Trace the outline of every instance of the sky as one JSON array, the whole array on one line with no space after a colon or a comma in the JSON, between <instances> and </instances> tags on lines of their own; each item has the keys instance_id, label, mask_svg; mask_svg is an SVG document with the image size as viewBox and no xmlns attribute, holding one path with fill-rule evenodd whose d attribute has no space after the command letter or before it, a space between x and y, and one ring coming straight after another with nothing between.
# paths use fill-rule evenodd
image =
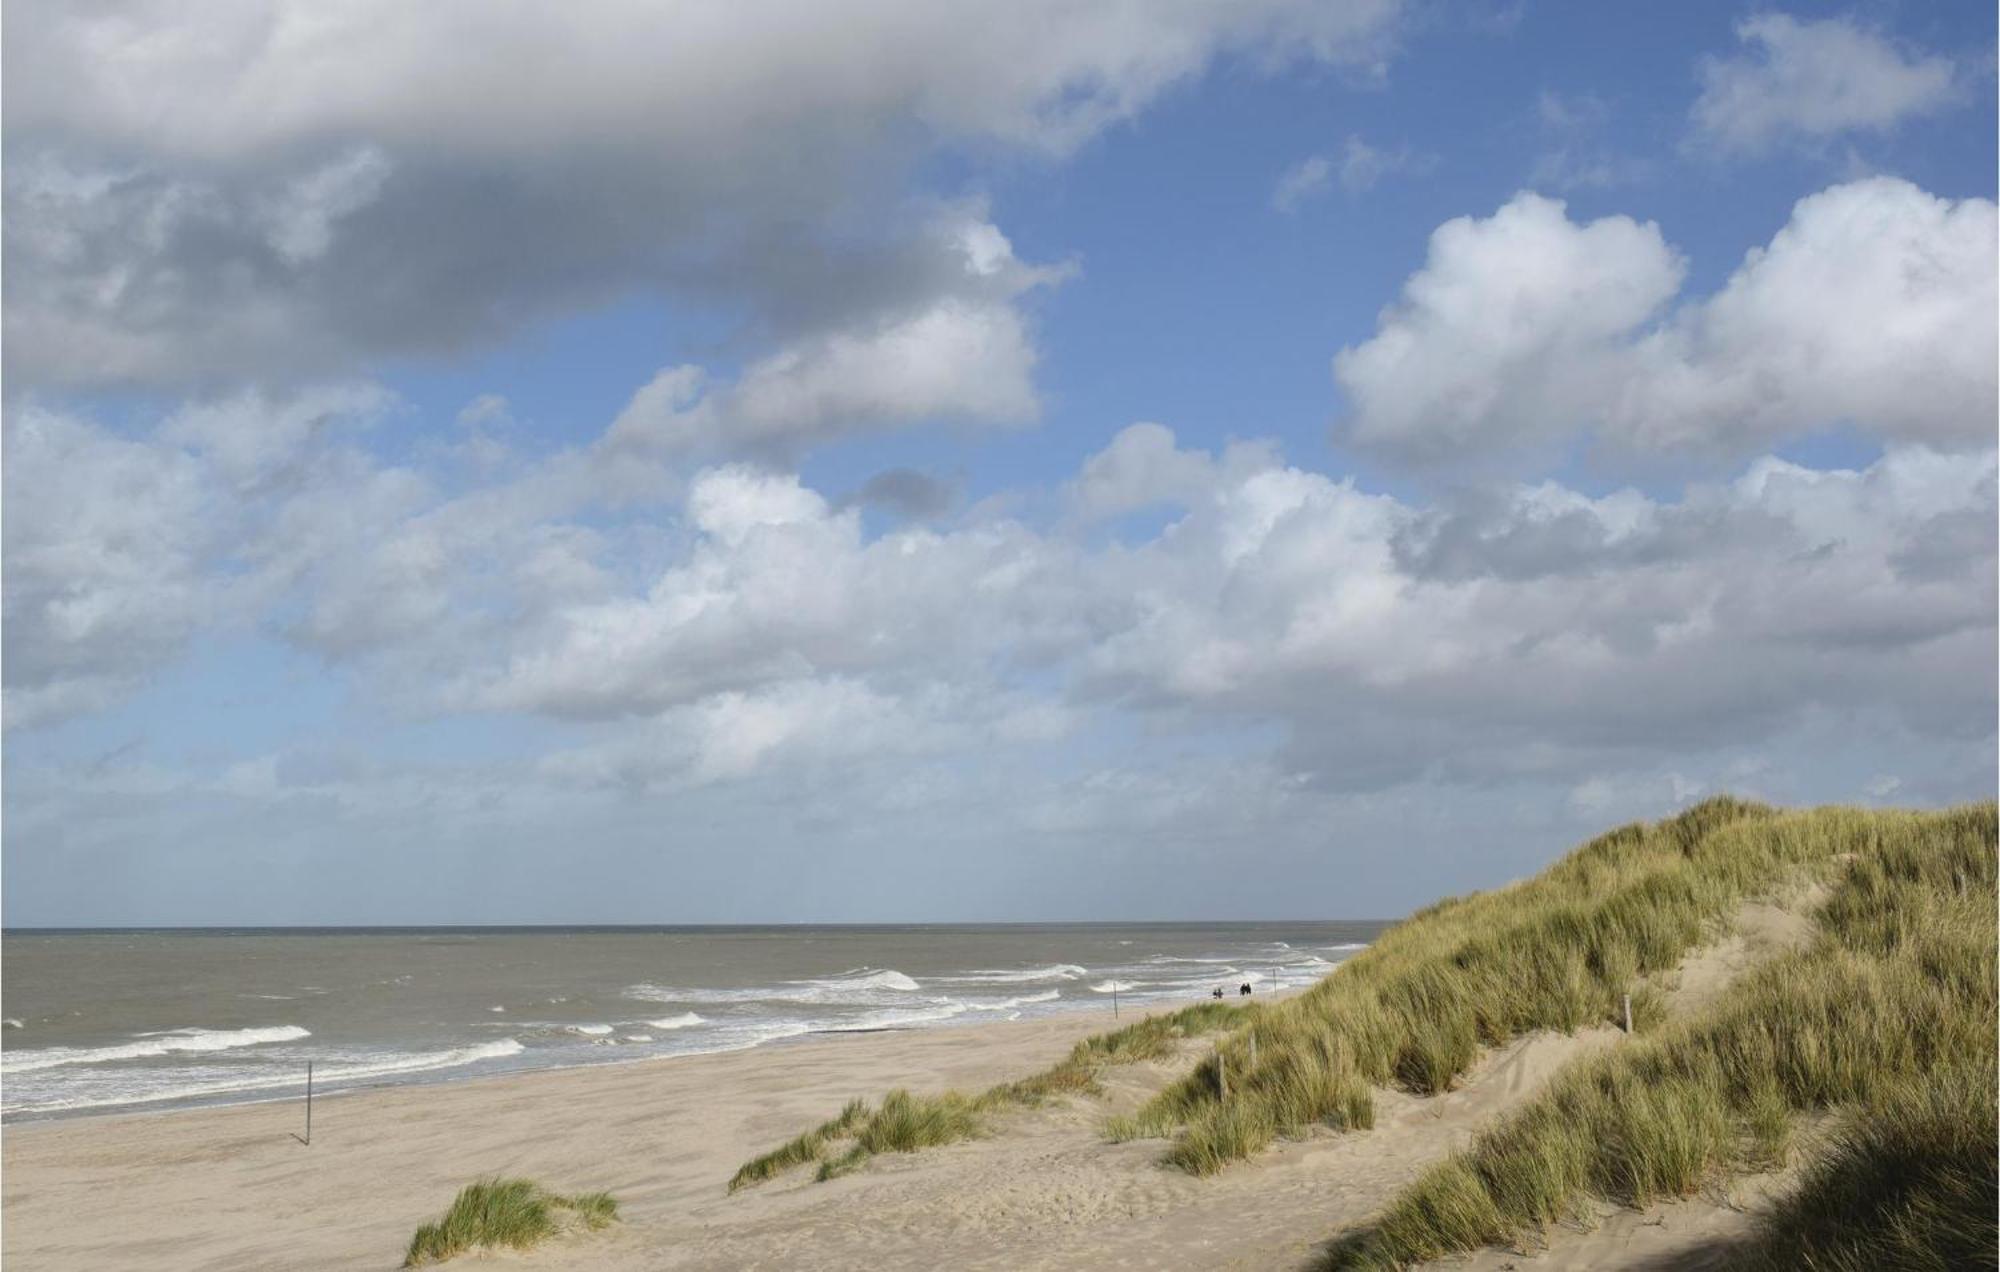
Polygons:
<instances>
[{"instance_id":1,"label":"sky","mask_svg":"<svg viewBox=\"0 0 2000 1272\"><path fill-rule=\"evenodd\" d=\"M1395 916L1438 897L1521 877L1597 831L1725 791L1778 802L1936 805L1994 796L1996 765L1996 75L1992 5L1500 4L1460 0L614 4L15 2L4 11L4 920L12 925L906 921Z\"/></svg>"}]
</instances>

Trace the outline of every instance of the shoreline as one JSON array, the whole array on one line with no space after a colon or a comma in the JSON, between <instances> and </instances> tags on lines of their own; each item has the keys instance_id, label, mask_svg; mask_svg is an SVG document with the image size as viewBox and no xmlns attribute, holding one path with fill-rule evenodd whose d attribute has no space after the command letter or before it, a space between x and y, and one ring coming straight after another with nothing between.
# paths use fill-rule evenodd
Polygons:
<instances>
[{"instance_id":1,"label":"shoreline","mask_svg":"<svg viewBox=\"0 0 2000 1272\"><path fill-rule=\"evenodd\" d=\"M767 1039L737 1047L563 1062L461 1073L444 1070L417 1073L402 1081L368 1081L314 1092L313 1102L405 1089L438 1087L554 1073L563 1073L755 1053L768 1050L831 1042L841 1038L889 1034L911 1035L992 1027L1101 1014L1104 1022L1090 1032L1109 1030L1158 1010L1176 1010L1208 999L1150 998L1132 1002L1128 996L1122 1016L1111 1016L1105 994L1105 1005L1073 999L1073 1004L1008 1019L968 1020L961 1015L921 1024L846 1029L828 1028ZM8 1131L50 1124L122 1118L150 1118L176 1114L304 1102L304 1077L281 1094L257 1094L167 1097L157 1100L70 1109L19 1110L0 1113L0 1127ZM1256 1002L1292 996L1312 983L1266 991L1254 996Z\"/></svg>"},{"instance_id":2,"label":"shoreline","mask_svg":"<svg viewBox=\"0 0 2000 1272\"><path fill-rule=\"evenodd\" d=\"M298 1100L126 1112L10 1124L0 1138L7 1223L0 1230L0 1258L28 1267L395 1267L414 1227L435 1215L466 1182L494 1174L527 1175L560 1189L613 1191L627 1215L608 1238L538 1250L534 1262L547 1267L732 1266L680 1257L678 1242L692 1230L755 1245L766 1220L778 1224L790 1183L731 1198L724 1186L739 1163L829 1116L851 1097L875 1100L894 1087L975 1089L1035 1072L1061 1058L1076 1041L1180 1003L1121 1013L1069 1012L1022 1020L796 1040L795 1045L530 1071L347 1091L315 1122L311 1147L299 1143Z\"/></svg>"}]
</instances>

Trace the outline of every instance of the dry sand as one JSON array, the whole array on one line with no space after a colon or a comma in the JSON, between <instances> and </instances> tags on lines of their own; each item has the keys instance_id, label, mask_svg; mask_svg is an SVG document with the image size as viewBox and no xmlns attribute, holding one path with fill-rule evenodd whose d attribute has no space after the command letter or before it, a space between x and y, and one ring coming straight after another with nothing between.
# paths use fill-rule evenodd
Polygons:
<instances>
[{"instance_id":1,"label":"dry sand","mask_svg":"<svg viewBox=\"0 0 2000 1272\"><path fill-rule=\"evenodd\" d=\"M1496 1109L1521 1097L1576 1049L1607 1044L1614 1035L1529 1038L1489 1057L1463 1089L1431 1102L1385 1093L1377 1132L1283 1144L1254 1165L1200 1181L1158 1166L1159 1142L1105 1145L1095 1130L1105 1113L1131 1108L1195 1058L1112 1071L1111 1097L1009 1115L988 1140L879 1160L855 1176L815 1185L806 1171L729 1197L723 1184L741 1161L831 1114L846 1099L895 1087L971 1089L1043 1068L1111 1019L1093 1014L952 1029L861 1035L751 1051L357 1093L319 1101L310 1149L291 1138L301 1123L297 1104L271 1104L18 1125L4 1132L4 1260L8 1269L173 1269L394 1268L414 1227L438 1213L463 1183L487 1173L525 1174L562 1190L610 1189L624 1203L624 1222L600 1234L569 1236L532 1253L472 1259L549 1268L1259 1268L1300 1264L1336 1228L1359 1219Z\"/></svg>"}]
</instances>

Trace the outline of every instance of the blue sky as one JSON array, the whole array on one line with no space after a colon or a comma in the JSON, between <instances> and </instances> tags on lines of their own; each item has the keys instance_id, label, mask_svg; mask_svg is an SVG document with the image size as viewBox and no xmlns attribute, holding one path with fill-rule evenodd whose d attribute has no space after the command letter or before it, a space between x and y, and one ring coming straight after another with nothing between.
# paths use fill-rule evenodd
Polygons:
<instances>
[{"instance_id":1,"label":"blue sky","mask_svg":"<svg viewBox=\"0 0 2000 1272\"><path fill-rule=\"evenodd\" d=\"M502 20L481 9L246 17L189 5L130 5L119 18L20 4L7 13L5 917L10 924L988 919L1383 915L1522 873L1591 831L1726 789L1784 801L1951 802L1994 791L1994 16L1989 6L1269 4L997 12L864 4L835 24L808 5L637 15L597 4Z\"/></svg>"}]
</instances>

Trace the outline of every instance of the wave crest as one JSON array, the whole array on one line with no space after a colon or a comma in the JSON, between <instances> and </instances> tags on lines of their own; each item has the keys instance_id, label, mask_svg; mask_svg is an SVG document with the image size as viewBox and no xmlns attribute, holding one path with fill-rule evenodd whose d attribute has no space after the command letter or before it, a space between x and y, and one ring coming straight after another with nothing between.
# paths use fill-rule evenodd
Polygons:
<instances>
[{"instance_id":1,"label":"wave crest","mask_svg":"<svg viewBox=\"0 0 2000 1272\"><path fill-rule=\"evenodd\" d=\"M686 1028L705 1023L705 1018L693 1012L687 1012L675 1016L644 1021L646 1025L652 1028L662 1030L674 1030Z\"/></svg>"},{"instance_id":2,"label":"wave crest","mask_svg":"<svg viewBox=\"0 0 2000 1272\"><path fill-rule=\"evenodd\" d=\"M55 1047L13 1052L0 1057L0 1073L19 1073L72 1064L96 1064L155 1057L178 1052L210 1052L270 1043L293 1041L311 1036L309 1031L296 1025L226 1030L184 1029L146 1036L140 1041L99 1048Z\"/></svg>"},{"instance_id":3,"label":"wave crest","mask_svg":"<svg viewBox=\"0 0 2000 1272\"><path fill-rule=\"evenodd\" d=\"M1071 981L1088 976L1088 969L1075 964L1055 964L1027 969L977 969L939 979L953 983L976 984L1012 984L1054 980Z\"/></svg>"}]
</instances>

